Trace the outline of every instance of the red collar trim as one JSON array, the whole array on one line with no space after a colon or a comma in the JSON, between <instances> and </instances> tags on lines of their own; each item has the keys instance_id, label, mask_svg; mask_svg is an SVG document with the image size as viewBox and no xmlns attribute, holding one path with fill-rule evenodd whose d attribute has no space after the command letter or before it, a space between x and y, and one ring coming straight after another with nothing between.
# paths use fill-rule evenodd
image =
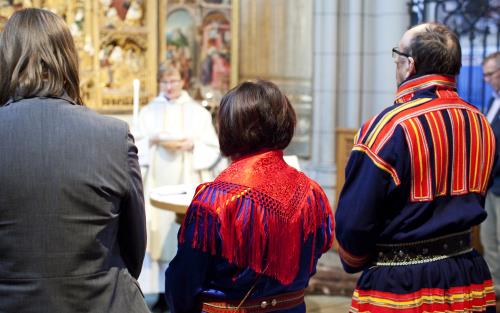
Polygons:
<instances>
[{"instance_id":1,"label":"red collar trim","mask_svg":"<svg viewBox=\"0 0 500 313\"><path fill-rule=\"evenodd\" d=\"M296 211L294 207L288 207L290 202L297 190L303 188L303 186L298 186L298 182L306 179L304 174L289 166L284 160L282 150L273 150L265 152L251 155L232 162L215 180L215 182L224 182L247 187L267 195L283 204L283 213L288 212L291 214Z\"/></svg>"},{"instance_id":2,"label":"red collar trim","mask_svg":"<svg viewBox=\"0 0 500 313\"><path fill-rule=\"evenodd\" d=\"M256 152L235 157L232 161L232 163L238 162L244 160L256 157L271 157L269 156L283 158L284 152L283 154L283 150L282 150L263 149Z\"/></svg>"},{"instance_id":3,"label":"red collar trim","mask_svg":"<svg viewBox=\"0 0 500 313\"><path fill-rule=\"evenodd\" d=\"M407 96L419 90L425 89L434 86L440 86L446 89L456 89L456 82L455 77L446 75L429 74L431 75L420 76L420 77L403 82L398 88L396 98L396 102L402 98Z\"/></svg>"}]
</instances>

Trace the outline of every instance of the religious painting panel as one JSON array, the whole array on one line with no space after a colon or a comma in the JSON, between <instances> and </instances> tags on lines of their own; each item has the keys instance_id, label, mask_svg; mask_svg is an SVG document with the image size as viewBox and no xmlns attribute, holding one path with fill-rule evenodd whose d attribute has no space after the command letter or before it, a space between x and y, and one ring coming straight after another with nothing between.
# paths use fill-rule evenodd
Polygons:
<instances>
[{"instance_id":1,"label":"religious painting panel","mask_svg":"<svg viewBox=\"0 0 500 313\"><path fill-rule=\"evenodd\" d=\"M200 81L202 88L202 94L206 95L211 94L217 97L221 97L229 88L230 82L230 55L231 35L230 24L223 13L215 11L209 14L204 18L202 26L202 41L200 57L201 64L200 75Z\"/></svg>"},{"instance_id":2,"label":"religious painting panel","mask_svg":"<svg viewBox=\"0 0 500 313\"><path fill-rule=\"evenodd\" d=\"M166 17L160 29L163 29L164 36L159 53L163 57L162 61L170 61L175 63L183 74L186 88L194 98L200 101L204 106L214 112L223 94L229 90L231 83L231 1L225 0L218 1L196 0L184 1L168 1L167 6L159 9Z\"/></svg>"},{"instance_id":3,"label":"religious painting panel","mask_svg":"<svg viewBox=\"0 0 500 313\"><path fill-rule=\"evenodd\" d=\"M175 62L180 68L186 89L190 89L196 65L193 61L193 56L195 56L198 49L196 37L196 28L194 18L188 10L183 9L179 9L170 13L167 19L165 30L166 50L165 59Z\"/></svg>"}]
</instances>

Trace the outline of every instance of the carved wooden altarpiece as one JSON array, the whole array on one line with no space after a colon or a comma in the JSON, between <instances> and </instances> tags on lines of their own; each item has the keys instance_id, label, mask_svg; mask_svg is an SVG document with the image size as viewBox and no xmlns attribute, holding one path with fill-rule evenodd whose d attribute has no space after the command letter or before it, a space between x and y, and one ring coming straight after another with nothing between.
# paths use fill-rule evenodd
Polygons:
<instances>
[{"instance_id":1,"label":"carved wooden altarpiece","mask_svg":"<svg viewBox=\"0 0 500 313\"><path fill-rule=\"evenodd\" d=\"M140 101L143 105L156 95L157 86L156 82L157 58L157 22L158 2L153 0L0 0L0 30L11 15L17 10L28 7L45 8L63 17L69 26L79 52L81 88L84 101L87 106L105 113L120 113L131 112L133 95L132 81L137 78L140 82Z\"/></svg>"}]
</instances>

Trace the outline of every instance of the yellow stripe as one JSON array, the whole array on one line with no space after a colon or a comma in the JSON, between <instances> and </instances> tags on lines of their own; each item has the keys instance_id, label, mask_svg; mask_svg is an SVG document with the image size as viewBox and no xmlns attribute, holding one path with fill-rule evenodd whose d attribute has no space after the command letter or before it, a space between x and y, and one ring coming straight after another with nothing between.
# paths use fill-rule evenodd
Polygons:
<instances>
[{"instance_id":1,"label":"yellow stripe","mask_svg":"<svg viewBox=\"0 0 500 313\"><path fill-rule=\"evenodd\" d=\"M495 150L495 145L491 146L490 144L492 140L491 133L491 131L488 126L488 122L487 122L485 117L483 116L482 121L483 119L483 129L486 129L486 137L487 137L485 141L487 154L487 170L484 177L483 185L481 189L483 193L486 189L488 182L488 178L490 177L490 173L492 165L492 153L494 148Z\"/></svg>"},{"instance_id":2,"label":"yellow stripe","mask_svg":"<svg viewBox=\"0 0 500 313\"><path fill-rule=\"evenodd\" d=\"M430 112L430 116L433 122L434 126L434 128L430 128L433 138L434 141L437 137L439 149L441 153L441 157L445 155L443 151L442 150L443 146L441 137L441 133L435 116L433 115L435 114L439 114L435 112ZM435 166L435 171L436 189L438 189L442 187L440 183L438 186L438 182L444 182L445 186L444 190L437 190L437 195L441 195L445 194L447 179L438 175L442 174L437 172L437 162L441 163L442 160L438 160L437 155L435 150L434 154ZM443 166L440 166L442 170L446 171L446 170L443 164L440 164ZM435 134L433 130L434 129L435 129L437 133Z\"/></svg>"},{"instance_id":3,"label":"yellow stripe","mask_svg":"<svg viewBox=\"0 0 500 313\"><path fill-rule=\"evenodd\" d=\"M462 152L459 151L456 156L454 151L453 160L453 164L452 168L455 168L455 164L457 164L457 168L461 168L464 172L461 177L456 176L456 181L454 178L455 176L452 177L451 192L461 192L465 190L467 186L465 186L468 182L464 180L463 185L459 185L461 179L465 173L466 159L466 150L462 148ZM456 141L458 145L463 144L465 149L465 137L460 136L464 134L463 129L464 125L461 122L461 116L458 109L454 108L455 109L449 109L450 118L454 118L450 115L453 115L456 122L456 127L453 131L452 135L453 134L455 138L454 143ZM455 190L455 184L457 184L457 190ZM452 122L452 129L453 127L453 121ZM461 163L457 162L461 160Z\"/></svg>"},{"instance_id":4,"label":"yellow stripe","mask_svg":"<svg viewBox=\"0 0 500 313\"><path fill-rule=\"evenodd\" d=\"M422 153L421 141L418 130L413 119L410 119L409 122L411 125L415 133L416 142L417 144L418 155L419 161L418 159L419 164L420 174L420 182L418 183L422 183L423 174Z\"/></svg>"},{"instance_id":5,"label":"yellow stripe","mask_svg":"<svg viewBox=\"0 0 500 313\"><path fill-rule=\"evenodd\" d=\"M390 175L394 181L395 184L398 185L400 184L400 181L396 174L383 164L372 156L371 153L368 153L368 148L363 146L355 145L352 150L355 151L359 151L365 153L373 162L377 167L386 172Z\"/></svg>"},{"instance_id":6,"label":"yellow stripe","mask_svg":"<svg viewBox=\"0 0 500 313\"><path fill-rule=\"evenodd\" d=\"M486 294L493 293L493 287L485 286L483 290L479 291L473 291L469 293L462 293L450 295L423 295L417 298L410 300L403 301L390 299L367 295L368 296L359 296L359 294L356 290L353 295L353 298L360 303L374 303L379 306L390 307L394 308L409 307L414 307L419 306L425 303L438 303L461 302L467 300L484 298Z\"/></svg>"},{"instance_id":7,"label":"yellow stripe","mask_svg":"<svg viewBox=\"0 0 500 313\"><path fill-rule=\"evenodd\" d=\"M480 136L479 131L479 127L476 115L473 113L469 112L472 117L476 135L476 143L478 147L474 147L476 156L475 154L476 165L474 169L473 182L472 186L475 189L470 191L481 191L476 189L477 178L478 172L478 168L477 168L480 163L482 163L479 159L479 143Z\"/></svg>"},{"instance_id":8,"label":"yellow stripe","mask_svg":"<svg viewBox=\"0 0 500 313\"><path fill-rule=\"evenodd\" d=\"M379 133L382 129L389 121L394 116L402 111L429 101L432 99L430 98L420 98L422 99L417 99L409 102L405 104L401 105L386 113L377 124L376 126L369 136L366 142L368 147L371 147L376 139Z\"/></svg>"},{"instance_id":9,"label":"yellow stripe","mask_svg":"<svg viewBox=\"0 0 500 313\"><path fill-rule=\"evenodd\" d=\"M361 130L360 128L356 133L354 137L354 141L353 144L356 144L358 141Z\"/></svg>"}]
</instances>

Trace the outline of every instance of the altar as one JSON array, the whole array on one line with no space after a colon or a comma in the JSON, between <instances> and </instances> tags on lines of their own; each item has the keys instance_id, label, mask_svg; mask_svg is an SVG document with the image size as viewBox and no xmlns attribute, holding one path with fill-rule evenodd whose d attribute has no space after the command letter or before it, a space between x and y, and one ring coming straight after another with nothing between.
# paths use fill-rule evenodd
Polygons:
<instances>
[{"instance_id":1,"label":"altar","mask_svg":"<svg viewBox=\"0 0 500 313\"><path fill-rule=\"evenodd\" d=\"M181 184L179 185L170 185L162 186L155 188L151 191L149 196L151 205L152 205L156 208L174 212L176 215L176 222L180 224L182 223L184 217L188 207L195 193L197 185L187 184Z\"/></svg>"}]
</instances>

